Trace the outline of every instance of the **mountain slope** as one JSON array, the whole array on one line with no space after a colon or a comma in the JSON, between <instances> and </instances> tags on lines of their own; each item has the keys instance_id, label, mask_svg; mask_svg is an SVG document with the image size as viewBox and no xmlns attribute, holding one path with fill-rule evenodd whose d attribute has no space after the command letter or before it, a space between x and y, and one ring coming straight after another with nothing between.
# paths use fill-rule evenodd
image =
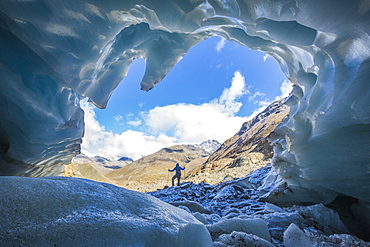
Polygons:
<instances>
[{"instance_id":1,"label":"mountain slope","mask_svg":"<svg viewBox=\"0 0 370 247\"><path fill-rule=\"evenodd\" d=\"M232 137L224 142L219 149L210 156L202 167L203 172L207 171L213 173L228 168L238 166L249 165L257 162L271 159L273 154L273 150L267 138L270 134L283 119L288 115L289 109L284 103L284 99L279 101L275 101L262 112L250 121L244 123L239 131Z\"/></svg>"}]
</instances>

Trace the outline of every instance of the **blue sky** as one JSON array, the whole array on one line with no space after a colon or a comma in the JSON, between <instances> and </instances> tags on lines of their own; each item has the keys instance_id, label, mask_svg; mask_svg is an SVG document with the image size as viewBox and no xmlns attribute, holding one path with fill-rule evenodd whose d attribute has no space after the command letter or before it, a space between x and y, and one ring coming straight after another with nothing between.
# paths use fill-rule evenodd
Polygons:
<instances>
[{"instance_id":1,"label":"blue sky","mask_svg":"<svg viewBox=\"0 0 370 247\"><path fill-rule=\"evenodd\" d=\"M86 129L81 151L88 155L100 155L108 157L119 156L126 156L136 159L159 150L164 147L179 143L195 144L208 139L215 139L222 142L236 133L244 122L250 119L274 100L278 99L291 90L290 84L274 59L260 52L255 51L218 37L213 37L191 48L181 61L172 69L168 75L149 92L140 91L140 83L145 70L145 59L138 59L133 62L127 75L113 93L108 103L107 108L103 110L95 108L86 102L81 102L86 115Z\"/></svg>"}]
</instances>

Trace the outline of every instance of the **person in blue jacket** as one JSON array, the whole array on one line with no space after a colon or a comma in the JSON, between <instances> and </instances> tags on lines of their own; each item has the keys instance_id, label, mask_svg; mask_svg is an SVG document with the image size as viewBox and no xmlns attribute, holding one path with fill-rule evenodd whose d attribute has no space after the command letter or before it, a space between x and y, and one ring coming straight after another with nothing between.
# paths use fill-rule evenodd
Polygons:
<instances>
[{"instance_id":1,"label":"person in blue jacket","mask_svg":"<svg viewBox=\"0 0 370 247\"><path fill-rule=\"evenodd\" d=\"M172 178L172 186L174 186L174 181L176 177L178 181L178 187L180 184L181 170L185 170L185 168L179 167L181 166L177 163L175 167L171 170L167 170L170 172L176 171L175 172L175 174Z\"/></svg>"}]
</instances>

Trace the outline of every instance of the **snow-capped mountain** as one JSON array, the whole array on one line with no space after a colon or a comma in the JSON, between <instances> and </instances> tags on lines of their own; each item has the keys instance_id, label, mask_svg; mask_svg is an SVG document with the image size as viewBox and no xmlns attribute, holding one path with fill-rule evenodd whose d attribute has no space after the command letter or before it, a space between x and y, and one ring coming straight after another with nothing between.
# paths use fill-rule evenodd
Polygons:
<instances>
[{"instance_id":1,"label":"snow-capped mountain","mask_svg":"<svg viewBox=\"0 0 370 247\"><path fill-rule=\"evenodd\" d=\"M97 156L90 157L83 154L78 154L73 158L72 163L76 164L87 163L98 163L102 165L111 166L114 164L116 164L116 166L122 167L132 162L133 161L131 158L125 157L106 157L95 155Z\"/></svg>"},{"instance_id":2,"label":"snow-capped mountain","mask_svg":"<svg viewBox=\"0 0 370 247\"><path fill-rule=\"evenodd\" d=\"M211 154L213 153L220 148L221 144L222 143L220 143L216 140L205 140L207 141L203 141L201 144L195 145L198 146L207 152L209 152Z\"/></svg>"}]
</instances>

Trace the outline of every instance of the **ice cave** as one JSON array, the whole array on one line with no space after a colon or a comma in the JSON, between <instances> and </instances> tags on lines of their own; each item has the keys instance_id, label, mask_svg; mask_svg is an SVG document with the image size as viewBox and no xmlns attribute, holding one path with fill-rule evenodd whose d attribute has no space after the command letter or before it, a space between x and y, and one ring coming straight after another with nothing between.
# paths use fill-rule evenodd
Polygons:
<instances>
[{"instance_id":1,"label":"ice cave","mask_svg":"<svg viewBox=\"0 0 370 247\"><path fill-rule=\"evenodd\" d=\"M368 212L370 200L370 30L370 2L366 0L309 0L168 0L164 1L146 0L78 0L74 1L36 0L1 0L0 5L0 170L2 190L9 198L17 187L33 186L47 197L47 188L54 188L58 182L67 183L62 179L41 179L33 182L26 177L58 176L64 167L80 150L80 145L84 130L83 112L79 106L79 101L86 97L98 107L104 108L111 94L125 76L134 58L145 58L146 70L140 89L148 91L166 75L191 47L210 37L219 36L250 48L264 52L277 60L282 70L295 86L287 103L290 107L290 115L276 130L271 138L274 145L273 168L282 179L269 195L269 200L280 205L297 204L330 203L338 197L344 196L356 199L358 212L363 213L370 223ZM182 239L196 230L179 224ZM168 209L172 213L171 220L181 222L186 217ZM63 191L59 188L58 192L49 194L53 198ZM206 246L210 240L206 238L201 241ZM14 200L22 200L19 195L14 194ZM11 176L18 176L14 181Z\"/></svg>"}]
</instances>

